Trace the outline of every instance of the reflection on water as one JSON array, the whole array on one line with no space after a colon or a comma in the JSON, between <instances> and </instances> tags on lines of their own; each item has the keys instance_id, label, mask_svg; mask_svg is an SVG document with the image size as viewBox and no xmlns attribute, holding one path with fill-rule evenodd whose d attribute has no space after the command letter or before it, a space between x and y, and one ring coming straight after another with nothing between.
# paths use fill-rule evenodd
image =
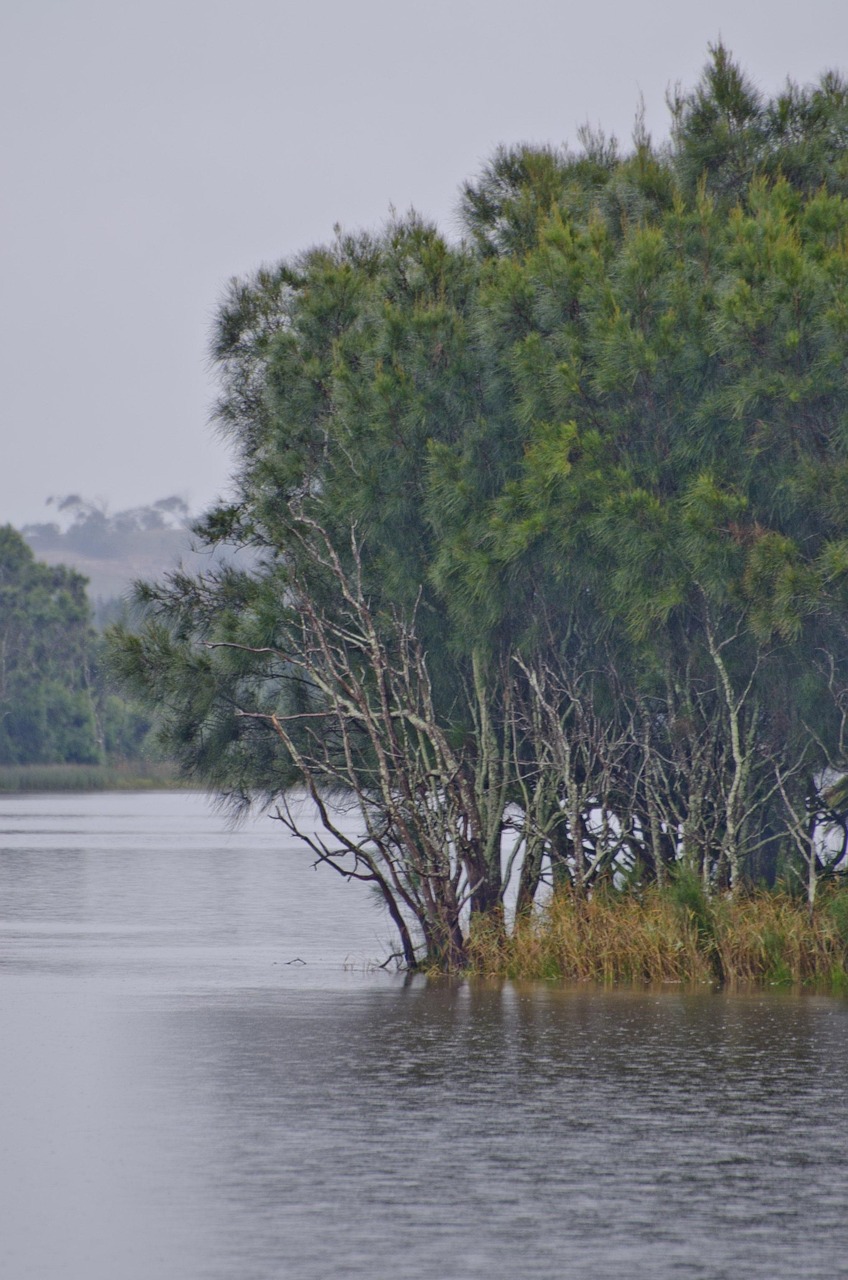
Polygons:
<instances>
[{"instance_id":1,"label":"reflection on water","mask_svg":"<svg viewBox=\"0 0 848 1280\"><path fill-rule=\"evenodd\" d=\"M848 1005L820 997L574 991L542 986L407 982L366 968L390 932L365 896L310 867L260 826L229 836L194 796L0 800L0 1019L0 1151L0 1201L8 1223L0 1235L0 1274L66 1280L352 1278L683 1277L834 1277L845 1274L848 1113L843 1097Z\"/></svg>"}]
</instances>

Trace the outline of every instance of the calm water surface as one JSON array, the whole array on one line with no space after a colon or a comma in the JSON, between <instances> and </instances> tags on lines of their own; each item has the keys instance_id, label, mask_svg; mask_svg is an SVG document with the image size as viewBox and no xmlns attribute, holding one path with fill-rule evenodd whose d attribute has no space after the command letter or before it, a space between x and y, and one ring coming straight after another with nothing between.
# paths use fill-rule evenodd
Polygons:
<instances>
[{"instance_id":1,"label":"calm water surface","mask_svg":"<svg viewBox=\"0 0 848 1280\"><path fill-rule=\"evenodd\" d=\"M691 1277L784 1280L848 1276L848 1003L819 997L573 991L543 986L410 983L373 969L392 943L390 928L365 892L310 864L267 819L232 833L202 798L185 793L70 797L0 797L0 1275L9 1280L348 1280Z\"/></svg>"}]
</instances>

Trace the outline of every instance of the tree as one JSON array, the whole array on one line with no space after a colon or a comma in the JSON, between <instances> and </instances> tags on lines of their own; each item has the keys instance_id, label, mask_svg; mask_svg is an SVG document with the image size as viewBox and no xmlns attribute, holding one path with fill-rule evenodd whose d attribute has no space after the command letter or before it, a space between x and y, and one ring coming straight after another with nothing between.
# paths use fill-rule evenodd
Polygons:
<instances>
[{"instance_id":1,"label":"tree","mask_svg":"<svg viewBox=\"0 0 848 1280\"><path fill-rule=\"evenodd\" d=\"M10 526L0 527L0 763L17 763L66 761L84 763L99 759L94 707L90 696L92 640L84 577L64 568L38 564L21 536Z\"/></svg>"},{"instance_id":2,"label":"tree","mask_svg":"<svg viewBox=\"0 0 848 1280\"><path fill-rule=\"evenodd\" d=\"M356 797L371 840L356 853L343 842L335 865L375 880L397 924L401 907L414 916L431 959L461 959L463 913L497 911L503 894L499 844L504 821L503 734L493 730L498 689L479 655L451 653L443 604L426 583L432 533L425 513L425 458L435 422L445 440L458 434L480 397L465 314L473 287L474 262L450 251L433 229L414 218L390 227L383 241L340 237L335 245L230 291L214 339L224 382L219 417L237 436L243 465L239 502L212 514L200 532L210 543L232 540L253 548L262 566L255 574L228 568L196 580L180 576L144 595L153 620L145 638L123 637L120 664L135 686L167 710L167 740L185 768L242 804L257 792L275 800L286 785L300 780L317 799L337 798L343 787Z\"/></svg>"},{"instance_id":3,"label":"tree","mask_svg":"<svg viewBox=\"0 0 848 1280\"><path fill-rule=\"evenodd\" d=\"M85 577L65 566L40 564L21 535L10 526L0 527L0 764L60 763L87 764L139 755L150 730L150 719L115 694L106 670L103 641L93 631Z\"/></svg>"},{"instance_id":4,"label":"tree","mask_svg":"<svg viewBox=\"0 0 848 1280\"><path fill-rule=\"evenodd\" d=\"M632 708L644 722L642 780L624 825L641 832L643 849L658 876L696 831L701 869L708 883L738 883L748 862L773 873L790 840L774 772L795 792L787 813L817 807L816 788L841 751L838 729L844 692L845 508L828 497L845 467L842 311L845 275L843 198L819 192L806 199L785 180L753 180L729 218L701 193L690 208L682 199L616 241L601 221L586 232L558 217L523 260L518 295L514 262L499 263L492 275L497 348L513 377L513 419L524 425L523 458L502 491L456 513L456 529L474 527L491 576L531 584L548 617L556 610L584 638L614 636L614 670ZM455 603L473 604L485 581L463 535L441 544L439 569ZM534 619L533 601L518 592L520 617Z\"/></svg>"},{"instance_id":5,"label":"tree","mask_svg":"<svg viewBox=\"0 0 848 1280\"><path fill-rule=\"evenodd\" d=\"M545 868L583 894L601 879L659 880L690 864L709 892L796 869L811 886L827 861L802 813L839 818L832 781L845 767L848 418L845 363L848 204L843 191L845 94L837 78L765 101L719 45L696 91L675 97L673 146L657 151L639 123L629 155L601 135L584 131L582 151L502 150L462 198L469 242L453 246L414 214L374 236L348 236L230 288L212 342L223 385L217 415L239 450L238 495L197 527L204 543L251 548L254 567L175 576L141 592L150 619L141 634L115 633L116 658L125 679L163 712L165 736L186 770L241 807L260 795L324 863L377 885L398 928L405 961L459 965L478 916L502 925L504 858L521 867L520 908L529 910ZM299 823L285 796L297 784L314 798L325 830L317 837ZM357 806L361 836L345 835L331 809L344 796Z\"/></svg>"}]
</instances>

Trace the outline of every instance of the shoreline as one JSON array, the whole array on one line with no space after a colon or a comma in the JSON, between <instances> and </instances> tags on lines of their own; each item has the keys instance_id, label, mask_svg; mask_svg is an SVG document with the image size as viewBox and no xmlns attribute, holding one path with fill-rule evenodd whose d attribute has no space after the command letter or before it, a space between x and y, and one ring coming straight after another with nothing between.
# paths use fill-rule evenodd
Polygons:
<instances>
[{"instance_id":1,"label":"shoreline","mask_svg":"<svg viewBox=\"0 0 848 1280\"><path fill-rule=\"evenodd\" d=\"M106 791L191 790L197 789L180 778L172 764L165 762L123 762L115 764L28 764L0 766L0 795L35 793L57 793Z\"/></svg>"}]
</instances>

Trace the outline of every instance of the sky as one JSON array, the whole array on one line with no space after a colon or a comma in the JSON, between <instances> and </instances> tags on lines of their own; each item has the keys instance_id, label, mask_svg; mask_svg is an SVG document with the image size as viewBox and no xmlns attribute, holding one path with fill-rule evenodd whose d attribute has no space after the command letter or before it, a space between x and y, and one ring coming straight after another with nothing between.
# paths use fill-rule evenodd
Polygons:
<instances>
[{"instance_id":1,"label":"sky","mask_svg":"<svg viewBox=\"0 0 848 1280\"><path fill-rule=\"evenodd\" d=\"M0 525L51 519L47 498L78 493L115 511L179 493L197 512L226 492L233 459L209 422L216 381L207 355L212 318L228 280L332 238L334 226L379 229L391 211L415 208L456 236L459 186L477 173L499 143L575 143L579 125L588 122L628 141L640 96L655 140L668 135L667 89L695 85L711 44L721 38L764 92L778 91L788 76L805 84L829 67L848 72L848 4L843 0L643 0L598 0L580 5L562 0L151 0L0 0Z\"/></svg>"}]
</instances>

